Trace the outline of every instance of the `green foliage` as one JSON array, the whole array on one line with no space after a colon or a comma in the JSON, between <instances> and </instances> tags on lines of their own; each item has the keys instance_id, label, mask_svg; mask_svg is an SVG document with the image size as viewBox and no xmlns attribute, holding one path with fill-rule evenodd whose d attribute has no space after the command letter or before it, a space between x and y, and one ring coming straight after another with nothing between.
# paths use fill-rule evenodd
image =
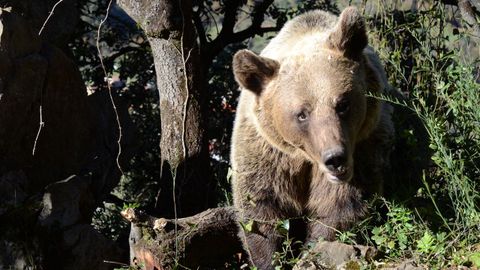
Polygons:
<instances>
[{"instance_id":1,"label":"green foliage","mask_svg":"<svg viewBox=\"0 0 480 270\"><path fill-rule=\"evenodd\" d=\"M438 253L443 254L445 251L446 237L446 233L444 232L437 233L434 235L429 231L425 231L424 235L418 240L417 241L417 250L421 253L427 255L431 255L435 253Z\"/></svg>"},{"instance_id":2,"label":"green foliage","mask_svg":"<svg viewBox=\"0 0 480 270\"><path fill-rule=\"evenodd\" d=\"M367 18L374 36L373 43L385 63L390 82L404 94L405 98L377 97L396 105L396 122L397 138L393 172L397 186L390 187L386 195L400 201L384 200L383 204L387 209L386 217L375 216L354 231L368 244L371 240L386 256L385 261L411 258L432 268L440 269L460 265L473 265L476 258L474 244L480 242L480 203L478 187L480 156L480 111L478 107L480 100L478 77L478 54L470 59L463 57L469 53L464 41L469 39L466 31L459 34L449 22L457 20L440 2L425 4L419 11L399 10L397 5L380 4L376 14ZM372 212L383 211L372 205Z\"/></svg>"},{"instance_id":3,"label":"green foliage","mask_svg":"<svg viewBox=\"0 0 480 270\"><path fill-rule=\"evenodd\" d=\"M345 243L351 244L355 244L355 240L354 239L356 238L357 234L352 232L353 231L340 231L338 232L337 233L337 238L340 242Z\"/></svg>"},{"instance_id":4,"label":"green foliage","mask_svg":"<svg viewBox=\"0 0 480 270\"><path fill-rule=\"evenodd\" d=\"M123 241L127 239L128 235L127 229L131 226L120 216L120 212L122 209L113 204L105 203L103 206L96 209L93 215L92 221L92 225L100 232L104 235L111 239L115 241Z\"/></svg>"},{"instance_id":5,"label":"green foliage","mask_svg":"<svg viewBox=\"0 0 480 270\"><path fill-rule=\"evenodd\" d=\"M471 261L474 266L478 268L480 268L480 252L476 251L478 252L472 253L469 257L469 261Z\"/></svg>"},{"instance_id":6,"label":"green foliage","mask_svg":"<svg viewBox=\"0 0 480 270\"><path fill-rule=\"evenodd\" d=\"M384 201L389 210L387 214L387 220L383 225L372 228L372 236L371 238L380 250L384 252L391 257L398 257L405 256L406 252L412 247L408 246L416 239L418 232L418 228L414 228L416 224L414 222L413 213L409 210L401 206Z\"/></svg>"},{"instance_id":7,"label":"green foliage","mask_svg":"<svg viewBox=\"0 0 480 270\"><path fill-rule=\"evenodd\" d=\"M132 203L124 203L122 209L123 210L125 210L129 208L135 209L140 207L140 203L136 202Z\"/></svg>"},{"instance_id":8,"label":"green foliage","mask_svg":"<svg viewBox=\"0 0 480 270\"><path fill-rule=\"evenodd\" d=\"M275 226L275 232L282 236L284 240L283 241L281 246L281 250L274 253L272 259L272 263L275 267L275 270L279 270L292 267L299 261L300 257L299 252L295 250L300 244L301 246L302 242L290 237L289 232L290 226L290 222L287 218L287 220L279 220Z\"/></svg>"}]
</instances>

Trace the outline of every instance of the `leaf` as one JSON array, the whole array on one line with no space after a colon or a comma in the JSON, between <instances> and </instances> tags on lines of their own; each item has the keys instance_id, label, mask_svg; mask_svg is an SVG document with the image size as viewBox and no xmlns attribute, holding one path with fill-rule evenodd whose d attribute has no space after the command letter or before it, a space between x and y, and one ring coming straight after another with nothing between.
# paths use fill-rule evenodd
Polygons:
<instances>
[{"instance_id":1,"label":"leaf","mask_svg":"<svg viewBox=\"0 0 480 270\"><path fill-rule=\"evenodd\" d=\"M390 249L394 249L395 247L395 242L392 240L388 242L387 247Z\"/></svg>"},{"instance_id":2,"label":"leaf","mask_svg":"<svg viewBox=\"0 0 480 270\"><path fill-rule=\"evenodd\" d=\"M283 228L286 230L289 230L289 224L290 226L289 221L290 220L285 220L281 223L283 224Z\"/></svg>"},{"instance_id":3,"label":"leaf","mask_svg":"<svg viewBox=\"0 0 480 270\"><path fill-rule=\"evenodd\" d=\"M372 234L377 235L379 235L381 233L381 229L378 227L374 227L372 230Z\"/></svg>"},{"instance_id":4,"label":"leaf","mask_svg":"<svg viewBox=\"0 0 480 270\"><path fill-rule=\"evenodd\" d=\"M289 228L290 226L288 218L287 220L283 220L279 221L276 225L276 229L278 233L284 236L288 235Z\"/></svg>"},{"instance_id":5,"label":"leaf","mask_svg":"<svg viewBox=\"0 0 480 270\"><path fill-rule=\"evenodd\" d=\"M477 267L480 267L480 252L476 252L474 253L469 256L469 260Z\"/></svg>"},{"instance_id":6,"label":"leaf","mask_svg":"<svg viewBox=\"0 0 480 270\"><path fill-rule=\"evenodd\" d=\"M241 225L244 230L244 231L248 232L252 232L254 221L255 220L250 220L246 223L244 223L240 222Z\"/></svg>"},{"instance_id":7,"label":"leaf","mask_svg":"<svg viewBox=\"0 0 480 270\"><path fill-rule=\"evenodd\" d=\"M385 237L379 235L375 235L371 237L378 246L379 244L379 246L383 244L385 241L386 240Z\"/></svg>"},{"instance_id":8,"label":"leaf","mask_svg":"<svg viewBox=\"0 0 480 270\"><path fill-rule=\"evenodd\" d=\"M227 178L227 180L230 184L231 182L231 181L233 174L233 169L230 167L228 167Z\"/></svg>"},{"instance_id":9,"label":"leaf","mask_svg":"<svg viewBox=\"0 0 480 270\"><path fill-rule=\"evenodd\" d=\"M430 231L425 231L423 237L419 240L417 242L417 248L420 252L425 253L427 253L434 249L434 243L435 239L433 237L429 232Z\"/></svg>"}]
</instances>

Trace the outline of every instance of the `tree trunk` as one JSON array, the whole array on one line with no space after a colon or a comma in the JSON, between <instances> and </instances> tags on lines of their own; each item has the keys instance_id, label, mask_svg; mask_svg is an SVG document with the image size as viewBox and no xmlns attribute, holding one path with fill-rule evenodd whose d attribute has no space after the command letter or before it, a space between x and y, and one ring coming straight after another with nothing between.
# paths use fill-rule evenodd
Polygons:
<instances>
[{"instance_id":1,"label":"tree trunk","mask_svg":"<svg viewBox=\"0 0 480 270\"><path fill-rule=\"evenodd\" d=\"M149 40L154 58L160 101L161 133L160 149L161 147L162 172L159 193L157 199L157 214L170 217L174 216L173 210L177 209L177 216L185 216L200 212L210 206L214 205L213 196L210 196L212 188L205 124L206 104L204 98L206 89L200 59L200 54L192 21L192 4L190 0L174 1L121 0L117 3L143 28ZM175 196L171 195L175 188Z\"/></svg>"}]
</instances>

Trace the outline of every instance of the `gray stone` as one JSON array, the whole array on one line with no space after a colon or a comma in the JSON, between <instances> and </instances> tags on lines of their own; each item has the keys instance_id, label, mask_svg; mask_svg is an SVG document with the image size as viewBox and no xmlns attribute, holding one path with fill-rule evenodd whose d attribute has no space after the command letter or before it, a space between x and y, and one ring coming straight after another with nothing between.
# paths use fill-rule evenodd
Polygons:
<instances>
[{"instance_id":1,"label":"gray stone","mask_svg":"<svg viewBox=\"0 0 480 270\"><path fill-rule=\"evenodd\" d=\"M297 270L330 269L344 269L348 263L354 262L360 259L371 260L377 255L377 251L372 247L357 245L350 245L338 242L321 241L311 250L295 265L294 269Z\"/></svg>"}]
</instances>

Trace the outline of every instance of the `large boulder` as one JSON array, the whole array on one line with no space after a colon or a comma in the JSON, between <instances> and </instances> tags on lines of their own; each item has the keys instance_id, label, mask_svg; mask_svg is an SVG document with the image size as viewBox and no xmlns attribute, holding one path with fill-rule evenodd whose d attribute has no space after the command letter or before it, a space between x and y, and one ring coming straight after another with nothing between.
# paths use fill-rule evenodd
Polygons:
<instances>
[{"instance_id":1,"label":"large boulder","mask_svg":"<svg viewBox=\"0 0 480 270\"><path fill-rule=\"evenodd\" d=\"M121 156L116 158L119 151L117 118L107 92L99 92L88 96L78 68L55 44L62 44L67 34L73 31L72 26L62 24L66 20L76 21L79 17L73 11L61 11L76 1L64 0L55 12L56 18L48 22L45 34L38 35L40 23L52 1L20 0L9 8L0 8L0 196L0 269L21 269L31 267L46 269L110 269L116 265L105 264L104 260L123 261L128 262L128 253L120 248L112 241L99 234L90 224L95 209L119 182L121 174L118 164L125 168L134 150L134 130L125 105L113 94L122 128Z\"/></svg>"},{"instance_id":2,"label":"large boulder","mask_svg":"<svg viewBox=\"0 0 480 270\"><path fill-rule=\"evenodd\" d=\"M29 25L28 21L24 17L13 12L3 10L0 16L1 23L0 62L0 151L0 173L10 170L23 169L30 180L29 189L38 191L48 184L67 177L71 174L80 170L82 166L86 161L87 155L94 146L94 141L95 128L92 122L92 111L88 104L86 90L80 74L73 61L66 57L62 51L42 41Z\"/></svg>"}]
</instances>

